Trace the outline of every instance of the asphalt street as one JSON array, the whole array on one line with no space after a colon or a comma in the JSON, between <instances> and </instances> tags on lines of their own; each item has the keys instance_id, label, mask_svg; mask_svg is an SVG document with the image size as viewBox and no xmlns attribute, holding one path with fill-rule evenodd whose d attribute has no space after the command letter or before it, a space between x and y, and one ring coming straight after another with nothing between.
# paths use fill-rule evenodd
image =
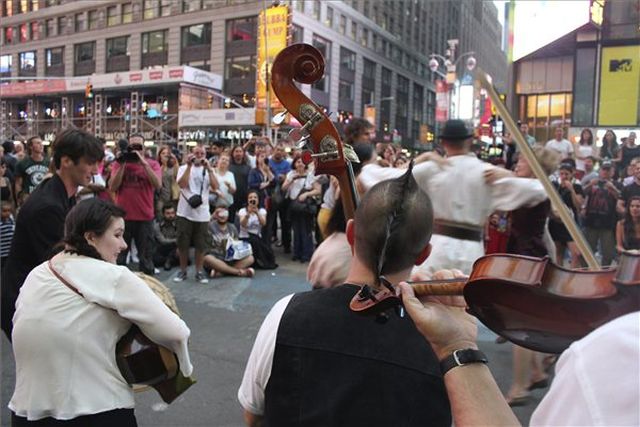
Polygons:
<instances>
[{"instance_id":1,"label":"asphalt street","mask_svg":"<svg viewBox=\"0 0 640 427\"><path fill-rule=\"evenodd\" d=\"M277 270L259 270L253 279L224 277L210 280L207 285L193 281L193 269L189 269L189 280L178 284L171 280L178 271L161 272L158 276L172 291L184 319L191 329L190 350L198 383L170 405L164 405L154 390L136 394L136 415L140 426L195 426L243 426L242 410L237 401L236 394L253 341L263 319L271 306L280 298L291 293L310 289L306 279L306 264L290 261L289 256L281 253L278 248L276 252L280 266ZM480 347L488 356L490 368L504 393L508 389L511 376L511 344L495 344L495 334L481 326L479 336ZM15 367L9 342L3 336L1 340L1 394L0 422L2 426L9 426L10 415L7 407L15 382ZM545 391L536 389L533 393L534 401L527 406L514 408L519 420L526 425L535 406Z\"/></svg>"}]
</instances>

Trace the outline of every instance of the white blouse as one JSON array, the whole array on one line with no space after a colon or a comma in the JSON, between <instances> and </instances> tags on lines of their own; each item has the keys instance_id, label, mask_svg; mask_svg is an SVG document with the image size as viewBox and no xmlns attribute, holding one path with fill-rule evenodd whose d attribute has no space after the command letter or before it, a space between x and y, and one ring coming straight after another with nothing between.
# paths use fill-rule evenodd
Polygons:
<instances>
[{"instance_id":1,"label":"white blouse","mask_svg":"<svg viewBox=\"0 0 640 427\"><path fill-rule=\"evenodd\" d=\"M174 351L177 355L182 373L188 377L193 371L187 346L190 330L182 320L167 308L142 280L125 267L78 255L60 254L53 258L52 263L57 272L82 293L84 297L77 294L57 279L44 262L31 271L20 291L13 320L13 348L16 364L16 386L8 407L19 416L32 420L48 417L64 420L115 409L135 407L133 392L120 373L115 360L115 348L118 341L134 323L153 341Z\"/></svg>"}]
</instances>

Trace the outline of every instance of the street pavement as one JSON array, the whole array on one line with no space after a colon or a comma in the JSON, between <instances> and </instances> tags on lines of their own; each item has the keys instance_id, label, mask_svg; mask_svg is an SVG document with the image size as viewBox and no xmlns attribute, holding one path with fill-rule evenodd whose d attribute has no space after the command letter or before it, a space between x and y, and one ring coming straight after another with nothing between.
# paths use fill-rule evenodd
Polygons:
<instances>
[{"instance_id":1,"label":"street pavement","mask_svg":"<svg viewBox=\"0 0 640 427\"><path fill-rule=\"evenodd\" d=\"M275 270L259 270L253 279L229 277L211 279L207 285L193 281L193 267L190 267L188 280L179 284L171 281L178 271L161 272L157 277L170 288L174 295L183 318L191 329L190 350L198 382L170 405L165 405L153 390L136 394L136 414L139 425L151 427L170 426L188 427L195 426L243 426L242 409L237 401L237 391L252 344L263 319L271 306L282 297L291 293L311 289L306 280L306 264L291 261L289 255L285 255L276 247L277 262L281 265ZM495 344L495 334L480 325L479 344L489 359L489 366L503 392L509 388L511 373L511 344ZM7 407L15 381L15 367L9 342L3 336L1 340L1 390L0 425L10 426L10 415ZM523 425L527 425L531 414L545 390L534 390L533 402L526 406L513 409Z\"/></svg>"}]
</instances>

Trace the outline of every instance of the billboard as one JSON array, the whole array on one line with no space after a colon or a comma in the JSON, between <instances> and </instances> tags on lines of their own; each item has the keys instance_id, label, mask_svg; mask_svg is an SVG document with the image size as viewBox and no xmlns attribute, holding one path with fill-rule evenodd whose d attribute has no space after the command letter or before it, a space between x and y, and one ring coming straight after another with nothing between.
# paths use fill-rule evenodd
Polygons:
<instances>
[{"instance_id":1,"label":"billboard","mask_svg":"<svg viewBox=\"0 0 640 427\"><path fill-rule=\"evenodd\" d=\"M638 99L640 95L640 45L633 46L606 47L602 48L601 70L600 91L598 117L598 125L603 126L634 126L638 124Z\"/></svg>"},{"instance_id":2,"label":"billboard","mask_svg":"<svg viewBox=\"0 0 640 427\"><path fill-rule=\"evenodd\" d=\"M289 10L287 5L280 5L267 8L260 12L258 23L257 58L256 99L256 124L265 124L270 118L266 118L267 102L270 102L272 116L285 109L274 94L272 88L267 80L270 73L272 63L279 52L287 46L288 31L289 23Z\"/></svg>"}]
</instances>

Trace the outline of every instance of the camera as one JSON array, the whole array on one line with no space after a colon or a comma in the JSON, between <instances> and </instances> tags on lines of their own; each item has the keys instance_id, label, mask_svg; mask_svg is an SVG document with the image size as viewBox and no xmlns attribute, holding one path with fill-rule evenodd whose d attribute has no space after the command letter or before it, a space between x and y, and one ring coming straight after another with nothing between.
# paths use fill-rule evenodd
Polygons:
<instances>
[{"instance_id":1,"label":"camera","mask_svg":"<svg viewBox=\"0 0 640 427\"><path fill-rule=\"evenodd\" d=\"M205 165L206 161L205 159L201 159L200 161L200 165L203 166ZM192 164L196 164L195 163L197 159L196 158L192 158L191 161Z\"/></svg>"},{"instance_id":2,"label":"camera","mask_svg":"<svg viewBox=\"0 0 640 427\"><path fill-rule=\"evenodd\" d=\"M253 199L249 201L249 204L254 205L254 206L257 205L257 200Z\"/></svg>"},{"instance_id":3,"label":"camera","mask_svg":"<svg viewBox=\"0 0 640 427\"><path fill-rule=\"evenodd\" d=\"M128 145L127 141L123 139L123 140L118 141L118 145L120 150L120 154L116 160L121 163L128 162L138 162L139 158L135 151L141 151L145 148L139 144Z\"/></svg>"}]
</instances>

